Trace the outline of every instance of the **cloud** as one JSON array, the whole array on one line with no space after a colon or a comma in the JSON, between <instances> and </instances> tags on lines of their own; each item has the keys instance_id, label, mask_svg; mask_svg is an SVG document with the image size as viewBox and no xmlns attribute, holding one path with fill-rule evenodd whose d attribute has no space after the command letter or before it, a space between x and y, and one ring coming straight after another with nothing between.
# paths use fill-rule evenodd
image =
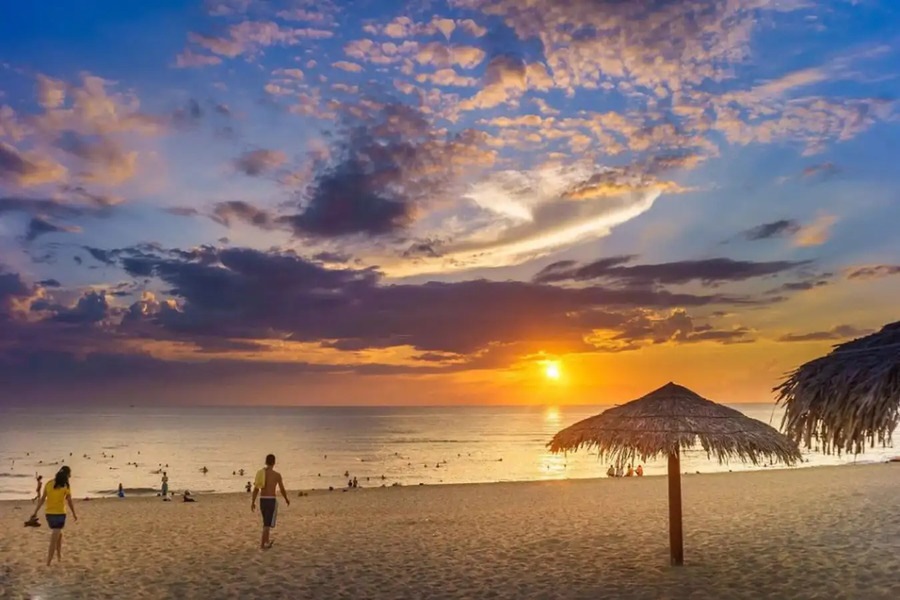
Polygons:
<instances>
[{"instance_id":1,"label":"cloud","mask_svg":"<svg viewBox=\"0 0 900 600\"><path fill-rule=\"evenodd\" d=\"M237 339L277 338L301 342L316 342L344 350L409 346L418 350L474 354L497 343L540 342L550 340L584 350L591 348L582 341L585 333L600 326L596 311L630 310L647 307L659 309L747 301L723 295L672 294L663 290L590 287L573 289L523 282L468 281L456 283L431 282L420 285L383 285L380 274L372 269L329 268L289 253L266 253L243 248L206 249L201 252L148 252L144 249L124 249L111 252L128 272L137 277L155 276L165 282L179 302L159 313L142 306L141 315L165 329L192 336L210 336ZM622 326L634 317L631 313L604 317L602 324Z\"/></svg>"},{"instance_id":2,"label":"cloud","mask_svg":"<svg viewBox=\"0 0 900 600\"><path fill-rule=\"evenodd\" d=\"M31 289L25 284L18 273L11 273L5 270L4 266L0 262L0 323L9 318L12 307L12 301L28 297L31 293Z\"/></svg>"},{"instance_id":3,"label":"cloud","mask_svg":"<svg viewBox=\"0 0 900 600\"><path fill-rule=\"evenodd\" d=\"M63 104L65 99L67 86L64 82L39 74L37 75L38 89L38 103L43 107L47 109L54 109L59 107Z\"/></svg>"},{"instance_id":4,"label":"cloud","mask_svg":"<svg viewBox=\"0 0 900 600\"><path fill-rule=\"evenodd\" d=\"M430 83L437 86L470 87L478 85L478 79L471 77L463 76L459 74L452 68L443 68L431 73L421 73L416 76L416 81L420 83Z\"/></svg>"},{"instance_id":5,"label":"cloud","mask_svg":"<svg viewBox=\"0 0 900 600\"><path fill-rule=\"evenodd\" d=\"M234 16L246 14L250 8L254 4L254 0L205 0L203 3L209 15L216 16Z\"/></svg>"},{"instance_id":6,"label":"cloud","mask_svg":"<svg viewBox=\"0 0 900 600\"><path fill-rule=\"evenodd\" d=\"M674 182L661 181L644 173L622 169L609 169L596 174L565 191L563 198L570 200L583 200L620 197L624 194L635 192L678 193L686 191Z\"/></svg>"},{"instance_id":7,"label":"cloud","mask_svg":"<svg viewBox=\"0 0 900 600\"><path fill-rule=\"evenodd\" d=\"M172 119L174 123L183 127L189 127L194 126L200 122L204 116L204 111L199 102L191 97L185 105L176 109L172 114Z\"/></svg>"},{"instance_id":8,"label":"cloud","mask_svg":"<svg viewBox=\"0 0 900 600\"><path fill-rule=\"evenodd\" d=\"M626 266L633 260L633 256L618 256L579 266L568 263L556 263L548 266L535 276L534 281L543 283L569 281L587 281L601 279L620 282L628 285L641 287L662 284L685 284L697 281L705 285L713 285L781 274L808 265L810 261L777 261L759 262L735 260L728 258L717 258Z\"/></svg>"},{"instance_id":9,"label":"cloud","mask_svg":"<svg viewBox=\"0 0 900 600\"><path fill-rule=\"evenodd\" d=\"M221 57L196 53L189 48L177 55L174 65L178 68L199 68L221 64L222 60Z\"/></svg>"},{"instance_id":10,"label":"cloud","mask_svg":"<svg viewBox=\"0 0 900 600\"><path fill-rule=\"evenodd\" d=\"M691 316L681 308L667 313L655 313L648 311L636 311L607 334L593 341L612 351L633 350L638 348L643 341L653 344L714 342L722 344L745 343L753 341L751 330L745 327L737 327L730 329L717 329L707 324L696 324Z\"/></svg>"},{"instance_id":11,"label":"cloud","mask_svg":"<svg viewBox=\"0 0 900 600\"><path fill-rule=\"evenodd\" d=\"M446 68L458 66L464 69L471 69L477 67L485 58L485 52L479 48L468 46L451 46L437 42L419 45L418 51L415 58L419 64L432 66L436 68Z\"/></svg>"},{"instance_id":12,"label":"cloud","mask_svg":"<svg viewBox=\"0 0 900 600\"><path fill-rule=\"evenodd\" d=\"M460 210L442 220L433 219L429 227L420 226L414 229L415 237L430 240L428 253L405 253L406 258L415 258L414 262L397 267L397 273L405 275L442 272L472 268L505 266L544 256L553 251L581 242L606 236L615 227L648 211L663 191L672 187L635 167L609 169L582 162L563 166L552 164L525 171L497 171L474 181L463 194L466 202Z\"/></svg>"},{"instance_id":13,"label":"cloud","mask_svg":"<svg viewBox=\"0 0 900 600\"><path fill-rule=\"evenodd\" d=\"M485 109L494 107L524 93L528 89L527 70L527 65L521 58L507 55L498 55L491 59L485 69L484 86L476 95L460 104L461 110Z\"/></svg>"},{"instance_id":14,"label":"cloud","mask_svg":"<svg viewBox=\"0 0 900 600\"><path fill-rule=\"evenodd\" d=\"M310 28L295 28L282 26L272 21L253 21L247 20L230 26L224 36L213 36L192 32L187 36L190 42L217 56L233 58L243 55L253 58L262 53L264 49L274 45L291 46L296 45L305 40L319 40L333 37L332 31ZM196 58L188 58L189 47L180 57L186 66L195 66ZM180 60L176 59L176 65Z\"/></svg>"},{"instance_id":15,"label":"cloud","mask_svg":"<svg viewBox=\"0 0 900 600\"><path fill-rule=\"evenodd\" d=\"M830 284L830 279L833 274L827 273L814 278L791 282L787 282L767 292L769 294L777 294L790 293L810 290L819 288Z\"/></svg>"},{"instance_id":16,"label":"cloud","mask_svg":"<svg viewBox=\"0 0 900 600\"><path fill-rule=\"evenodd\" d=\"M578 153L591 146L608 155L620 154L625 148L642 153L652 149L695 149L706 157L719 154L722 136L727 143L740 145L784 143L800 146L806 155L821 152L830 142L850 140L879 122L894 119L896 102L878 97L845 98L795 93L826 81L859 78L851 63L870 58L862 53L763 81L748 83L742 68L751 58L755 37L772 15L810 9L810 3L763 0L744 2L681 0L658 2L603 0L573 0L562 3L552 0L454 0L452 5L501 19L516 35L525 49L536 42L543 51L543 61L526 65L520 57L495 57L488 65L484 90L460 103L459 110L489 109L504 103L516 103L526 89L563 89L570 97L578 92L619 94L629 108L604 112L581 111L578 116L570 115L556 131L566 131L575 141L572 150Z\"/></svg>"},{"instance_id":17,"label":"cloud","mask_svg":"<svg viewBox=\"0 0 900 600\"><path fill-rule=\"evenodd\" d=\"M782 219L772 222L762 224L747 230L741 233L741 237L749 241L755 241L764 240L797 234L801 229L800 224L793 220Z\"/></svg>"},{"instance_id":18,"label":"cloud","mask_svg":"<svg viewBox=\"0 0 900 600\"><path fill-rule=\"evenodd\" d=\"M67 174L67 168L50 158L41 156L36 153L23 153L6 143L0 142L0 182L15 185L21 187L31 187L64 180Z\"/></svg>"},{"instance_id":19,"label":"cloud","mask_svg":"<svg viewBox=\"0 0 900 600\"><path fill-rule=\"evenodd\" d=\"M859 337L870 334L874 330L866 329L860 329L850 325L839 325L827 331L819 331L807 333L792 333L781 336L777 341L784 342L806 342L817 341L840 340Z\"/></svg>"},{"instance_id":20,"label":"cloud","mask_svg":"<svg viewBox=\"0 0 900 600\"><path fill-rule=\"evenodd\" d=\"M343 70L348 72L359 73L364 69L360 65L346 61L338 61L333 63L332 62L332 66L338 69Z\"/></svg>"},{"instance_id":21,"label":"cloud","mask_svg":"<svg viewBox=\"0 0 900 600\"><path fill-rule=\"evenodd\" d=\"M824 163L813 164L804 168L802 172L802 177L807 178L812 178L818 176L822 179L828 179L840 173L840 169L832 162L826 162Z\"/></svg>"},{"instance_id":22,"label":"cloud","mask_svg":"<svg viewBox=\"0 0 900 600\"><path fill-rule=\"evenodd\" d=\"M474 37L482 37L487 33L487 29L481 26L471 19L465 19L457 21L458 27Z\"/></svg>"},{"instance_id":23,"label":"cloud","mask_svg":"<svg viewBox=\"0 0 900 600\"><path fill-rule=\"evenodd\" d=\"M324 251L314 254L312 258L317 261L328 264L346 264L352 261L352 256L338 252Z\"/></svg>"},{"instance_id":24,"label":"cloud","mask_svg":"<svg viewBox=\"0 0 900 600\"><path fill-rule=\"evenodd\" d=\"M80 187L75 190L67 190L68 198L34 198L15 196L0 196L0 216L6 213L20 213L30 217L25 234L25 241L32 241L44 234L58 232L80 232L80 228L73 225L60 224L54 221L91 217L109 217L113 212L114 205L107 197L80 193Z\"/></svg>"},{"instance_id":25,"label":"cloud","mask_svg":"<svg viewBox=\"0 0 900 600\"><path fill-rule=\"evenodd\" d=\"M213 220L230 227L235 220L247 223L265 230L272 230L279 226L277 220L271 213L253 206L251 204L241 201L229 201L216 204L213 210L212 216Z\"/></svg>"},{"instance_id":26,"label":"cloud","mask_svg":"<svg viewBox=\"0 0 900 600\"><path fill-rule=\"evenodd\" d=\"M6 142L0 142L0 183L14 188L26 188L58 183L65 189L78 189L83 182L114 186L130 181L136 175L139 153L128 145L139 143L140 136L153 136L168 131L173 121L170 116L155 116L141 112L139 99L131 92L116 92L111 82L84 72L78 82L70 83L38 74L36 78L38 112L28 115L23 126L12 109L0 109L0 132L27 150L16 147Z\"/></svg>"},{"instance_id":27,"label":"cloud","mask_svg":"<svg viewBox=\"0 0 900 600\"><path fill-rule=\"evenodd\" d=\"M61 310L52 317L54 321L71 324L91 324L99 322L105 319L108 315L109 306L107 302L106 295L102 292L92 291L86 293L79 299L74 307L70 309Z\"/></svg>"},{"instance_id":28,"label":"cloud","mask_svg":"<svg viewBox=\"0 0 900 600\"><path fill-rule=\"evenodd\" d=\"M259 149L251 151L247 151L234 161L235 168L246 175L256 177L267 173L279 167L286 162L287 157L283 152L265 149Z\"/></svg>"},{"instance_id":29,"label":"cloud","mask_svg":"<svg viewBox=\"0 0 900 600\"><path fill-rule=\"evenodd\" d=\"M305 79L305 74L301 69L295 68L288 68L286 69L277 69L272 73L279 76L290 78L294 80L301 81Z\"/></svg>"},{"instance_id":30,"label":"cloud","mask_svg":"<svg viewBox=\"0 0 900 600\"><path fill-rule=\"evenodd\" d=\"M68 130L61 133L56 143L57 147L80 159L84 169L78 173L79 178L87 182L100 183L107 185L118 185L135 177L138 153L125 151L116 141L104 135L88 136Z\"/></svg>"},{"instance_id":31,"label":"cloud","mask_svg":"<svg viewBox=\"0 0 900 600\"><path fill-rule=\"evenodd\" d=\"M461 31L465 34L478 38L486 34L487 30L471 19L453 19L434 15L430 22L417 22L406 16L400 16L383 25L376 23L369 23L363 28L367 33L384 35L391 38L398 39L417 37L429 37L439 34L448 42L455 31Z\"/></svg>"},{"instance_id":32,"label":"cloud","mask_svg":"<svg viewBox=\"0 0 900 600\"><path fill-rule=\"evenodd\" d=\"M56 225L41 217L33 217L29 222L25 238L27 242L33 241L40 236L51 233L78 233L82 229L76 226Z\"/></svg>"},{"instance_id":33,"label":"cloud","mask_svg":"<svg viewBox=\"0 0 900 600\"><path fill-rule=\"evenodd\" d=\"M380 43L370 39L361 39L348 42L344 47L344 51L347 56L360 61L380 65L386 65L400 62L415 54L419 47L417 42L409 41L398 44L391 42L384 42Z\"/></svg>"},{"instance_id":34,"label":"cloud","mask_svg":"<svg viewBox=\"0 0 900 600\"><path fill-rule=\"evenodd\" d=\"M140 100L132 93L114 92L114 83L88 73L82 73L80 84L67 84L64 103L58 107L48 108L40 115L35 116L32 120L38 130L50 136L56 136L66 131L87 136L108 136L114 134L156 135L166 131L169 119L140 112Z\"/></svg>"},{"instance_id":35,"label":"cloud","mask_svg":"<svg viewBox=\"0 0 900 600\"><path fill-rule=\"evenodd\" d=\"M900 265L892 265L882 264L880 265L873 265L854 267L849 268L845 272L845 277L850 280L865 280L880 279L891 276L900 275Z\"/></svg>"},{"instance_id":36,"label":"cloud","mask_svg":"<svg viewBox=\"0 0 900 600\"><path fill-rule=\"evenodd\" d=\"M528 63L521 58L516 56L502 54L494 57L490 60L485 69L484 84L481 90L474 96L460 103L460 110L467 111L478 109L489 109L508 102L515 102L529 89L545 91L553 87L555 83L542 63Z\"/></svg>"},{"instance_id":37,"label":"cloud","mask_svg":"<svg viewBox=\"0 0 900 600\"><path fill-rule=\"evenodd\" d=\"M801 247L818 246L827 242L830 237L832 227L838 220L837 216L825 214L820 216L811 223L799 229L794 236L794 244Z\"/></svg>"},{"instance_id":38,"label":"cloud","mask_svg":"<svg viewBox=\"0 0 900 600\"><path fill-rule=\"evenodd\" d=\"M86 199L76 195L77 202L68 202L63 199L49 198L34 198L15 196L0 196L0 216L4 213L15 212L23 213L32 216L47 216L61 219L84 216L109 216L113 204L104 202L108 199L104 197L88 198Z\"/></svg>"},{"instance_id":39,"label":"cloud","mask_svg":"<svg viewBox=\"0 0 900 600\"><path fill-rule=\"evenodd\" d=\"M14 142L19 142L29 134L29 128L18 116L12 108L6 105L0 105L0 139L7 138Z\"/></svg>"},{"instance_id":40,"label":"cloud","mask_svg":"<svg viewBox=\"0 0 900 600\"><path fill-rule=\"evenodd\" d=\"M350 106L339 138L328 159L318 166L310 185L303 190L299 213L282 217L280 221L290 225L297 235L314 237L379 236L395 233L408 227L426 204L439 201L455 180L456 173L471 165L490 163L493 155L481 151L483 137L472 131L464 131L454 135L441 134L433 128L423 114L414 108L403 104L362 102L359 106Z\"/></svg>"}]
</instances>

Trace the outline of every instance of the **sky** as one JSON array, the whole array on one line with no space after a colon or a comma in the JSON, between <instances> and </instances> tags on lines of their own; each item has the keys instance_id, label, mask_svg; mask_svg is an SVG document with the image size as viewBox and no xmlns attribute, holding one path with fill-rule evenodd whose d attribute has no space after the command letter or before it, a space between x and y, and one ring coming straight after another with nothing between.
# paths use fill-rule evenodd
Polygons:
<instances>
[{"instance_id":1,"label":"sky","mask_svg":"<svg viewBox=\"0 0 900 600\"><path fill-rule=\"evenodd\" d=\"M889 0L396 0L165 0L131 3L12 2L0 22L0 404L597 404L627 401L673 380L721 403L773 402L772 388L795 366L900 317L900 171L895 164L900 142L900 6Z\"/></svg>"}]
</instances>

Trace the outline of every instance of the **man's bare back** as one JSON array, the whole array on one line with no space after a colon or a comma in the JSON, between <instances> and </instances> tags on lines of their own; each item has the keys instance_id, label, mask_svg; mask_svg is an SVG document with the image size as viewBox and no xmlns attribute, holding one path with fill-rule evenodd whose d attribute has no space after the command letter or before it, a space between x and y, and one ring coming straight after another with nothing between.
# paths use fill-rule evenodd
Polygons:
<instances>
[{"instance_id":1,"label":"man's bare back","mask_svg":"<svg viewBox=\"0 0 900 600\"><path fill-rule=\"evenodd\" d=\"M263 470L265 474L265 482L263 486L260 490L260 497L277 497L277 488L280 484L283 489L283 484L282 475L273 469L268 467Z\"/></svg>"}]
</instances>

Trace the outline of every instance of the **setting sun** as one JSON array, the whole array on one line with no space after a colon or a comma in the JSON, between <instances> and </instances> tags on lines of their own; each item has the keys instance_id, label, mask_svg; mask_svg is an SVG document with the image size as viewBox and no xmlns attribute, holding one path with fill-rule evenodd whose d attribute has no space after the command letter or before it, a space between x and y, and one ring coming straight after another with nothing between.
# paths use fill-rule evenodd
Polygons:
<instances>
[{"instance_id":1,"label":"setting sun","mask_svg":"<svg viewBox=\"0 0 900 600\"><path fill-rule=\"evenodd\" d=\"M559 380L561 376L561 372L559 363L555 362L548 362L546 365L544 370L546 377L552 380Z\"/></svg>"}]
</instances>

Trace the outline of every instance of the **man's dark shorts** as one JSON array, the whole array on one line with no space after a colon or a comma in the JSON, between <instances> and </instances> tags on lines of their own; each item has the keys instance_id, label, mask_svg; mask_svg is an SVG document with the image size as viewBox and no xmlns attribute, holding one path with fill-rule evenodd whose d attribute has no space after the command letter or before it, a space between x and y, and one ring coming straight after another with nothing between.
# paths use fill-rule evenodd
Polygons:
<instances>
[{"instance_id":1,"label":"man's dark shorts","mask_svg":"<svg viewBox=\"0 0 900 600\"><path fill-rule=\"evenodd\" d=\"M260 509L263 521L263 526L271 528L275 527L277 514L277 500L274 498L260 498Z\"/></svg>"}]
</instances>

